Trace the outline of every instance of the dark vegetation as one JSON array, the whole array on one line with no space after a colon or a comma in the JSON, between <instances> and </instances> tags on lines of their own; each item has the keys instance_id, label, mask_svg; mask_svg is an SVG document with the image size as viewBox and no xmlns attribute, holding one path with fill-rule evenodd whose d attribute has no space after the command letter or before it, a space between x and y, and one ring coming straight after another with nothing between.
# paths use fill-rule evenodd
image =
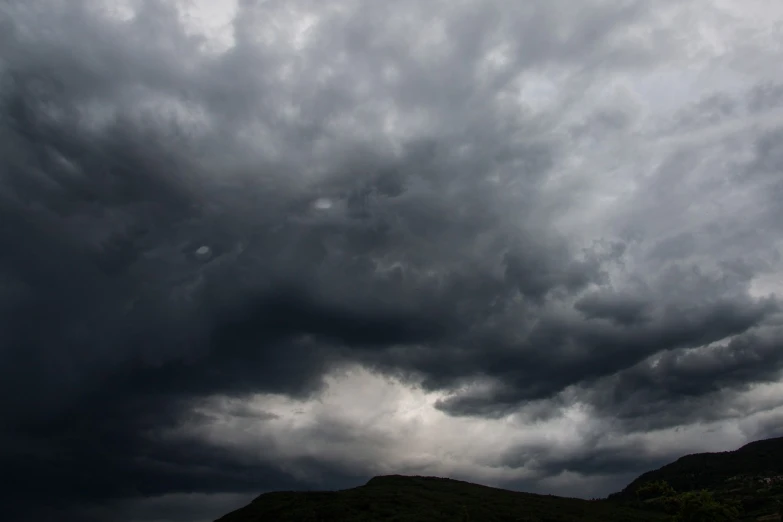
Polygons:
<instances>
[{"instance_id":1,"label":"dark vegetation","mask_svg":"<svg viewBox=\"0 0 783 522\"><path fill-rule=\"evenodd\" d=\"M347 490L328 492L279 492L262 494L250 504L219 519L220 522L286 522L290 521L329 522L387 521L556 522L643 522L650 521L693 522L716 522L742 520L780 521L783 498L783 437L750 443L737 451L689 455L659 469L643 474L623 490L604 499L591 501L510 491L448 479L429 477L386 476L373 478L366 485Z\"/></svg>"},{"instance_id":2,"label":"dark vegetation","mask_svg":"<svg viewBox=\"0 0 783 522\"><path fill-rule=\"evenodd\" d=\"M413 522L440 521L503 522L508 521L547 522L564 521L639 522L667 520L655 513L646 513L631 507L614 506L602 501L590 501L509 491L448 479L429 477L383 476L371 479L365 486L335 492L291 492L269 493L260 496L251 504L220 519L220 522L303 521L322 522L386 521Z\"/></svg>"},{"instance_id":3,"label":"dark vegetation","mask_svg":"<svg viewBox=\"0 0 783 522\"><path fill-rule=\"evenodd\" d=\"M659 469L643 474L621 491L609 496L609 501L629 505L641 505L647 508L671 512L683 501L695 502L693 496L698 493L700 502L705 504L703 511L713 513L713 518L703 518L703 520L762 520L774 521L781 520L781 507L783 503L783 437L753 442L735 451L687 455ZM702 520L698 517L682 520Z\"/></svg>"}]
</instances>

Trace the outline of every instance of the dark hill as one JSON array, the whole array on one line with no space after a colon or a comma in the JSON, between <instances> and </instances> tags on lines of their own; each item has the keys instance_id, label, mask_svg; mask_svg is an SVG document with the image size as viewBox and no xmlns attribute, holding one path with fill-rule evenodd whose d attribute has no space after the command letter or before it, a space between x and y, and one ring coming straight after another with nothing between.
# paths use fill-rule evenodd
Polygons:
<instances>
[{"instance_id":1,"label":"dark hill","mask_svg":"<svg viewBox=\"0 0 783 522\"><path fill-rule=\"evenodd\" d=\"M394 475L373 478L364 486L338 491L265 493L250 504L221 518L218 522L325 522L392 521L571 522L636 522L674 520L751 520L780 521L779 513L783 502L783 437L753 442L735 451L687 455L659 469L645 473L619 492L604 500L592 501L510 491L444 478ZM682 515L692 507L702 514Z\"/></svg>"},{"instance_id":2,"label":"dark hill","mask_svg":"<svg viewBox=\"0 0 783 522\"><path fill-rule=\"evenodd\" d=\"M632 482L623 490L610 496L610 498L628 498L635 497L635 491L641 484L661 480L668 482L677 491L691 491L701 489L716 491L735 488L738 481L751 478L760 482L768 478L783 477L783 437L752 442L734 451L711 453L700 453L683 456L674 462L652 471L646 472Z\"/></svg>"},{"instance_id":3,"label":"dark hill","mask_svg":"<svg viewBox=\"0 0 783 522\"><path fill-rule=\"evenodd\" d=\"M656 503L655 491L661 492L661 484L665 483L678 493L691 492L702 490L709 491L716 500L724 504L736 506L739 512L739 520L755 520L780 521L783 503L783 437L752 442L735 451L693 454L685 456L672 463L641 475L621 491L609 496L610 501L639 507L640 498L648 505ZM653 483L658 485L651 490Z\"/></svg>"},{"instance_id":4,"label":"dark hill","mask_svg":"<svg viewBox=\"0 0 783 522\"><path fill-rule=\"evenodd\" d=\"M605 501L591 501L510 491L444 478L393 475L372 478L366 485L351 489L331 492L281 492L262 494L249 505L219 519L220 522L286 522L290 521L335 522L381 521L418 522L456 521L505 522L570 522L575 521L594 522L631 522L662 521L667 519L656 513L646 512L630 507L611 504Z\"/></svg>"}]
</instances>

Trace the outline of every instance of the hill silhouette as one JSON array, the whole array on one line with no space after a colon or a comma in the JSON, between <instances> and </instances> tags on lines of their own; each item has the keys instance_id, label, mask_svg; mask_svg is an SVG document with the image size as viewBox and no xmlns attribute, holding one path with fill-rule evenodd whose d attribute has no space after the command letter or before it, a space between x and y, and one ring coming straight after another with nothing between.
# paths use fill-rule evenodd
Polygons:
<instances>
[{"instance_id":1,"label":"hill silhouette","mask_svg":"<svg viewBox=\"0 0 783 522\"><path fill-rule=\"evenodd\" d=\"M324 522L394 521L404 522L459 521L504 522L509 521L540 522L594 521L611 522L649 522L665 520L659 514L642 511L632 507L616 506L601 502L509 491L446 478L392 475L372 478L365 486L334 492L279 492L262 494L249 505L218 519L222 522L301 521Z\"/></svg>"},{"instance_id":2,"label":"hill silhouette","mask_svg":"<svg viewBox=\"0 0 783 522\"><path fill-rule=\"evenodd\" d=\"M739 519L755 520L759 517L770 517L765 520L780 520L780 510L783 503L783 437L752 442L734 451L692 454L681 457L677 461L641 475L620 492L610 495L608 500L627 504L639 501L638 491L646 485L665 483L677 492L708 491L719 501L737 505L740 512ZM646 498L646 504L654 499Z\"/></svg>"},{"instance_id":3,"label":"hill silhouette","mask_svg":"<svg viewBox=\"0 0 783 522\"><path fill-rule=\"evenodd\" d=\"M752 442L736 450L723 452L690 454L660 468L643 474L632 482L623 490L610 496L610 498L630 498L641 484L654 481L665 480L677 491L691 491L701 489L719 491L726 488L731 489L739 477L754 477L759 480L783 475L783 437Z\"/></svg>"},{"instance_id":4,"label":"hill silhouette","mask_svg":"<svg viewBox=\"0 0 783 522\"><path fill-rule=\"evenodd\" d=\"M586 500L511 491L446 478L396 475L375 477L363 486L339 491L297 492L275 492L262 494L250 504L220 518L217 522L329 522L388 521L575 522L652 522L656 521L709 522L744 520L780 521L780 507L783 502L783 437L752 442L735 451L687 455L670 464L643 474L621 491L599 500Z\"/></svg>"}]
</instances>

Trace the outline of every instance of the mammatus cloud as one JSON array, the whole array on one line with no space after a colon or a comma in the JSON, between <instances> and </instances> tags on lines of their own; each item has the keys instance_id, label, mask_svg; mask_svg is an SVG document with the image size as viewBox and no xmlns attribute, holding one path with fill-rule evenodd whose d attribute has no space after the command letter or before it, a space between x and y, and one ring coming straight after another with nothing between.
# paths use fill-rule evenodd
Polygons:
<instances>
[{"instance_id":1,"label":"mammatus cloud","mask_svg":"<svg viewBox=\"0 0 783 522\"><path fill-rule=\"evenodd\" d=\"M0 6L0 390L2 467L14 475L9 510L14 518L186 520L195 504L221 514L230 503L270 489L351 486L381 471L441 474L531 490L587 496L606 494L636 473L688 450L727 449L781 431L781 256L783 79L777 72L780 11L760 1L737 7L730 2L531 2L404 2L384 7L362 2L198 2L25 0Z\"/></svg>"}]
</instances>

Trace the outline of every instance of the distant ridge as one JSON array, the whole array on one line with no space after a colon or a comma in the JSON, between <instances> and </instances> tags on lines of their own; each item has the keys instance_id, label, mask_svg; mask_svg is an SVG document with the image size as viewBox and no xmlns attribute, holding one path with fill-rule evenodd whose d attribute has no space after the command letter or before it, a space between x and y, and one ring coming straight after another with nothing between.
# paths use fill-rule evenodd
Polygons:
<instances>
[{"instance_id":1,"label":"distant ridge","mask_svg":"<svg viewBox=\"0 0 783 522\"><path fill-rule=\"evenodd\" d=\"M497 522L643 522L682 520L706 521L731 520L762 520L766 522L781 521L780 513L783 502L783 436L749 443L734 451L686 455L667 465L641 475L621 491L595 501L511 491L448 478L425 476L386 475L371 478L365 485L341 491L297 492L277 492L262 494L249 505L224 516L217 522L350 522L369 521L428 522L448 521ZM641 498L639 492L652 485L664 485L670 490L669 497ZM673 517L671 510L700 509L699 501L711 503L702 514L690 514L691 518ZM725 518L711 515L709 509L719 509Z\"/></svg>"},{"instance_id":2,"label":"distant ridge","mask_svg":"<svg viewBox=\"0 0 783 522\"><path fill-rule=\"evenodd\" d=\"M717 490L722 489L726 482L738 476L753 476L759 479L783 475L783 436L751 442L734 451L700 453L685 455L674 462L657 469L645 473L633 481L620 492L610 495L609 498L632 498L637 487L643 483L661 480L667 481L676 491L691 491L700 489Z\"/></svg>"},{"instance_id":3,"label":"distant ridge","mask_svg":"<svg viewBox=\"0 0 783 522\"><path fill-rule=\"evenodd\" d=\"M647 512L631 507L613 505L605 501L593 501L510 491L448 478L394 475L374 477L361 487L331 492L279 492L262 494L250 504L219 519L219 522L292 522L296 521L323 522L395 521L402 522L451 522L455 521L496 522L564 522L571 521L592 522L660 522L666 519L659 514Z\"/></svg>"}]
</instances>

